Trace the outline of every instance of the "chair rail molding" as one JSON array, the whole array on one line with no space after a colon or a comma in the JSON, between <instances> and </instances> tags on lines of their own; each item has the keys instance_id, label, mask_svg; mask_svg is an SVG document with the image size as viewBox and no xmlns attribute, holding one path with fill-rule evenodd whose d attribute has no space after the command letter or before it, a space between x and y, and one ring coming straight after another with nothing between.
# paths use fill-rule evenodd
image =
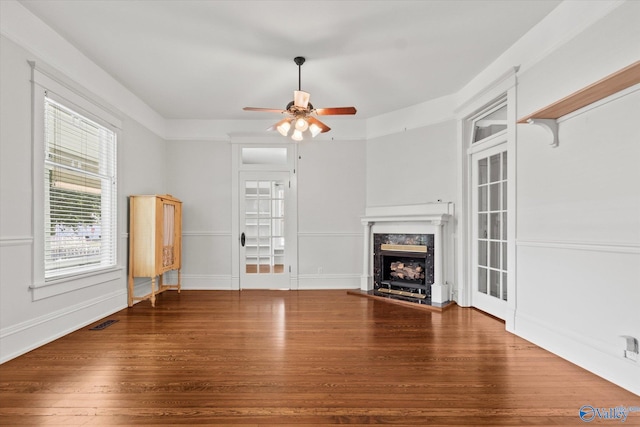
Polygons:
<instances>
[{"instance_id":1,"label":"chair rail molding","mask_svg":"<svg viewBox=\"0 0 640 427\"><path fill-rule=\"evenodd\" d=\"M0 247L11 246L16 246L31 245L33 242L33 236L29 235L23 236L10 236L0 237Z\"/></svg>"}]
</instances>

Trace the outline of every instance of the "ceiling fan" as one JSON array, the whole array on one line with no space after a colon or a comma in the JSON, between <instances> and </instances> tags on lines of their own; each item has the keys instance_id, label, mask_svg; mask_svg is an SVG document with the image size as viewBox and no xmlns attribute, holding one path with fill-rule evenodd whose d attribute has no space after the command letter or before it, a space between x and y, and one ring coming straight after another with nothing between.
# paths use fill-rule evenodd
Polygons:
<instances>
[{"instance_id":1,"label":"ceiling fan","mask_svg":"<svg viewBox=\"0 0 640 427\"><path fill-rule=\"evenodd\" d=\"M301 67L305 61L305 57L295 57L294 61L298 66L298 90L294 90L294 97L293 101L289 102L285 109L278 109L251 107L244 107L243 110L250 111L271 112L285 114L288 116L281 120L267 130L276 130L284 136L291 134L291 138L296 141L300 141L304 139L304 134L309 134L314 137L321 133L330 132L330 128L314 116L335 115L354 115L357 111L355 107L314 108L310 101L310 94L301 90Z\"/></svg>"}]
</instances>

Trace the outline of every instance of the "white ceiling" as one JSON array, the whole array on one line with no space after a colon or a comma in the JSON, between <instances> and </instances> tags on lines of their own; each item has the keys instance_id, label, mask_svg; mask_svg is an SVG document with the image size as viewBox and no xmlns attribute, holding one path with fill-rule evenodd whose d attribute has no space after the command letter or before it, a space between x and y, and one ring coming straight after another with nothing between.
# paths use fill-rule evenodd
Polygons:
<instances>
[{"instance_id":1,"label":"white ceiling","mask_svg":"<svg viewBox=\"0 0 640 427\"><path fill-rule=\"evenodd\" d=\"M338 1L308 1L128 0L21 0L22 4L164 117L168 119L263 119L265 113L243 112L243 106L285 108L298 84L298 69L292 58L302 55L308 59L302 68L302 89L311 93L311 102L317 107L357 106L359 118L368 118L453 93L460 89L558 5L560 0Z\"/></svg>"}]
</instances>

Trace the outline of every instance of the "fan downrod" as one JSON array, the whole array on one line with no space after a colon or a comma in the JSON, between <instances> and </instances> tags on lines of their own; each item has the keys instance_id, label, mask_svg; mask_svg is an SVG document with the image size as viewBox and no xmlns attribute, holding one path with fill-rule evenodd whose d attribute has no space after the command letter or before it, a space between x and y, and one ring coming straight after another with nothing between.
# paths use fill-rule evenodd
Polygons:
<instances>
[{"instance_id":1,"label":"fan downrod","mask_svg":"<svg viewBox=\"0 0 640 427\"><path fill-rule=\"evenodd\" d=\"M298 89L300 92L301 88L301 67L304 62L305 62L305 58L300 56L294 58L294 62L298 65Z\"/></svg>"}]
</instances>

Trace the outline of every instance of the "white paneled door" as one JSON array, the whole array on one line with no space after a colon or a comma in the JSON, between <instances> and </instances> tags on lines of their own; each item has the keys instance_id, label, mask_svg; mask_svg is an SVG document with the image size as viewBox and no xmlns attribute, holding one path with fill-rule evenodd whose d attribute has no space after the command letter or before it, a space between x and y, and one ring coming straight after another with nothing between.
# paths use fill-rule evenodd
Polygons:
<instances>
[{"instance_id":1,"label":"white paneled door","mask_svg":"<svg viewBox=\"0 0 640 427\"><path fill-rule=\"evenodd\" d=\"M290 185L288 172L241 172L239 206L241 235L240 240L240 289L290 289L290 268L293 256L287 244L293 237L289 220L295 213L295 206L289 199Z\"/></svg>"},{"instance_id":2,"label":"white paneled door","mask_svg":"<svg viewBox=\"0 0 640 427\"><path fill-rule=\"evenodd\" d=\"M472 297L472 305L501 319L505 319L506 315L508 295L507 291L508 275L507 263L508 259L507 240L507 157L506 144L501 144L472 155L472 252L471 257Z\"/></svg>"}]
</instances>

